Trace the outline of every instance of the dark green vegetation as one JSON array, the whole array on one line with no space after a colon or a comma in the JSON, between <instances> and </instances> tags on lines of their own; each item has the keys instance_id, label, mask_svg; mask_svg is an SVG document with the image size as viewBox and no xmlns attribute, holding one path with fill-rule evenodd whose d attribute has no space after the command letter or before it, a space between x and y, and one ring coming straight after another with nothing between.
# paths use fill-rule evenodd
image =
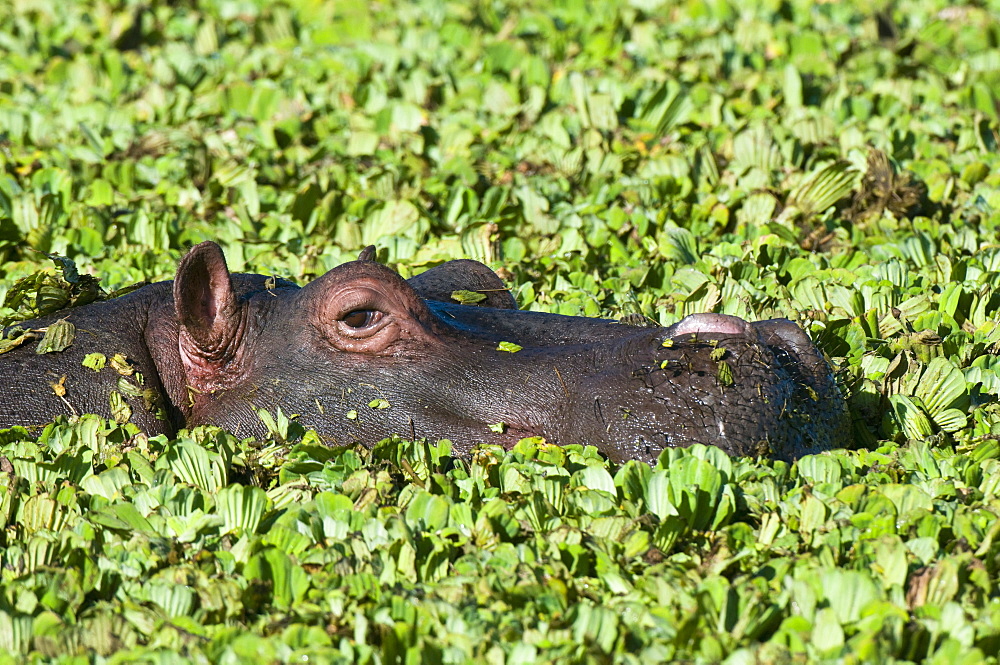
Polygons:
<instances>
[{"instance_id":1,"label":"dark green vegetation","mask_svg":"<svg viewBox=\"0 0 1000 665\"><path fill-rule=\"evenodd\" d=\"M233 267L305 280L377 243L382 258L409 274L447 258L474 257L506 270L522 307L603 316L642 314L666 323L699 311L800 319L835 362L850 398L862 450L809 457L794 465L727 458L714 449L667 451L655 469L636 463L610 467L590 450L526 441L511 453L486 448L470 460L452 460L448 446L389 441L372 450L328 450L278 413L272 441L238 441L218 430L197 430L174 441L144 438L130 426L89 419L54 424L36 439L14 428L0 438L0 662L276 662L310 657L315 662L872 662L995 663L1000 646L1000 379L997 374L1000 195L998 144L1000 21L990 10L930 0L869 3L762 2L738 11L724 2L454 2L105 2L1 4L0 12L0 297L48 261L28 247L67 256L109 288L170 276L182 249L206 238L222 243ZM16 305L23 316L65 294L52 279Z\"/></svg>"}]
</instances>

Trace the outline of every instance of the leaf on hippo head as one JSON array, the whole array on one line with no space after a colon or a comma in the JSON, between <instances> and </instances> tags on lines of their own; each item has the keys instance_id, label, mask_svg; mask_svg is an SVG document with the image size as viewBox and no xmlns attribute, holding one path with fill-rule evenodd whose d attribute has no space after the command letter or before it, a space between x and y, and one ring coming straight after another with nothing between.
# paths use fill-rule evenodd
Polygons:
<instances>
[{"instance_id":1,"label":"leaf on hippo head","mask_svg":"<svg viewBox=\"0 0 1000 665\"><path fill-rule=\"evenodd\" d=\"M501 351L505 351L511 353L516 353L524 348L514 342L500 341L496 350Z\"/></svg>"},{"instance_id":2,"label":"leaf on hippo head","mask_svg":"<svg viewBox=\"0 0 1000 665\"><path fill-rule=\"evenodd\" d=\"M62 272L63 277L69 284L78 283L80 278L74 261L68 258L55 253L44 253L49 258L59 267Z\"/></svg>"},{"instance_id":3,"label":"leaf on hippo head","mask_svg":"<svg viewBox=\"0 0 1000 665\"><path fill-rule=\"evenodd\" d=\"M268 437L281 442L286 442L301 439L306 433L304 427L296 421L297 414L286 415L281 408L277 407L273 415L266 409L256 409L258 417L265 426Z\"/></svg>"},{"instance_id":4,"label":"leaf on hippo head","mask_svg":"<svg viewBox=\"0 0 1000 665\"><path fill-rule=\"evenodd\" d=\"M3 305L16 311L10 317L0 317L0 328L15 322L49 314L67 306L78 306L105 299L106 295L100 287L97 279L90 275L79 275L73 261L56 254L44 254L56 263L58 271L55 275L50 272L40 271L20 279L7 291Z\"/></svg>"},{"instance_id":5,"label":"leaf on hippo head","mask_svg":"<svg viewBox=\"0 0 1000 665\"><path fill-rule=\"evenodd\" d=\"M0 338L0 354L10 351L24 343L37 338L32 331L16 326L7 331L6 336Z\"/></svg>"},{"instance_id":6,"label":"leaf on hippo head","mask_svg":"<svg viewBox=\"0 0 1000 665\"><path fill-rule=\"evenodd\" d=\"M451 292L450 296L452 300L464 305L469 305L479 303L487 298L486 294L475 291L465 290L456 290Z\"/></svg>"},{"instance_id":7,"label":"leaf on hippo head","mask_svg":"<svg viewBox=\"0 0 1000 665\"><path fill-rule=\"evenodd\" d=\"M36 348L36 354L40 355L55 352L60 352L72 345L76 333L76 329L75 325L64 319L62 319L46 327L44 336Z\"/></svg>"}]
</instances>

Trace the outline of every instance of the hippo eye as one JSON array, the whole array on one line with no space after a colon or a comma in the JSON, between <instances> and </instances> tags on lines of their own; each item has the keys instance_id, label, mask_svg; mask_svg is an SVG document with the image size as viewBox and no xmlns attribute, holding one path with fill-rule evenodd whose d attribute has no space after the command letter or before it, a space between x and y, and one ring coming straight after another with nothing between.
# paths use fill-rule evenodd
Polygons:
<instances>
[{"instance_id":1,"label":"hippo eye","mask_svg":"<svg viewBox=\"0 0 1000 665\"><path fill-rule=\"evenodd\" d=\"M380 318L381 313L375 310L354 310L345 315L341 320L349 327L357 329L365 328L370 326Z\"/></svg>"}]
</instances>

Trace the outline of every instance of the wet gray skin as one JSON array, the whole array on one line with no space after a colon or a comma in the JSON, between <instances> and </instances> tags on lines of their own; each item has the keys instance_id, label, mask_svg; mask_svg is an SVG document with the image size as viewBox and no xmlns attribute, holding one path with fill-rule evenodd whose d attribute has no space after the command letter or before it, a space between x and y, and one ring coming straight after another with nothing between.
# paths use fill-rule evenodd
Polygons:
<instances>
[{"instance_id":1,"label":"wet gray skin","mask_svg":"<svg viewBox=\"0 0 1000 665\"><path fill-rule=\"evenodd\" d=\"M801 328L786 319L755 323L719 314L693 315L668 328L634 328L613 321L519 311L500 280L484 265L470 261L451 261L408 281L373 260L370 250L303 287L257 275L229 275L220 247L209 241L193 248L181 262L175 281L151 285L122 297L19 324L36 330L64 318L78 327L73 344L64 351L37 355L35 341L0 356L0 426L45 424L57 415L96 412L110 417L113 391L131 407L131 420L150 434L171 433L184 426L213 423L244 437L267 433L256 409L294 414L332 445L371 444L391 435L451 439L457 452L466 453L479 442L512 446L521 437L536 435L558 444L592 444L613 460L654 460L663 447L711 443L734 455L765 455L787 459L850 443L846 408L826 362ZM82 366L85 355L123 353L143 383L108 366L98 372ZM486 292L485 307L445 302L459 289ZM523 348L514 353L498 349L499 342L512 342ZM63 396L51 386L62 381Z\"/></svg>"}]
</instances>

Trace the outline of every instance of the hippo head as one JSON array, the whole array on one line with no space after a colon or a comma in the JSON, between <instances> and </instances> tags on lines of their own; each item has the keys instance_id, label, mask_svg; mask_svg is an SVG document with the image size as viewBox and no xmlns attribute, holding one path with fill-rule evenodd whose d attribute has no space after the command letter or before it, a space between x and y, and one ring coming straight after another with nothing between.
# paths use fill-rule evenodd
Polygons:
<instances>
[{"instance_id":1,"label":"hippo head","mask_svg":"<svg viewBox=\"0 0 1000 665\"><path fill-rule=\"evenodd\" d=\"M165 388L188 424L213 423L245 436L265 434L257 409L294 414L333 445L371 444L391 435L451 439L460 453L481 442L511 446L524 436L540 436L556 444L593 444L613 460L653 460L664 447L709 443L735 454L788 458L825 448L844 434L844 407L824 360L798 325L782 320L754 323L718 314L693 315L668 328L637 328L605 320L520 311L495 275L479 263L453 261L408 282L392 270L371 260L370 251L299 289L285 282L247 288L228 272L222 252L214 243L201 243L183 259L173 286L180 365L163 371ZM444 302L458 288L492 293L485 307Z\"/></svg>"}]
</instances>

